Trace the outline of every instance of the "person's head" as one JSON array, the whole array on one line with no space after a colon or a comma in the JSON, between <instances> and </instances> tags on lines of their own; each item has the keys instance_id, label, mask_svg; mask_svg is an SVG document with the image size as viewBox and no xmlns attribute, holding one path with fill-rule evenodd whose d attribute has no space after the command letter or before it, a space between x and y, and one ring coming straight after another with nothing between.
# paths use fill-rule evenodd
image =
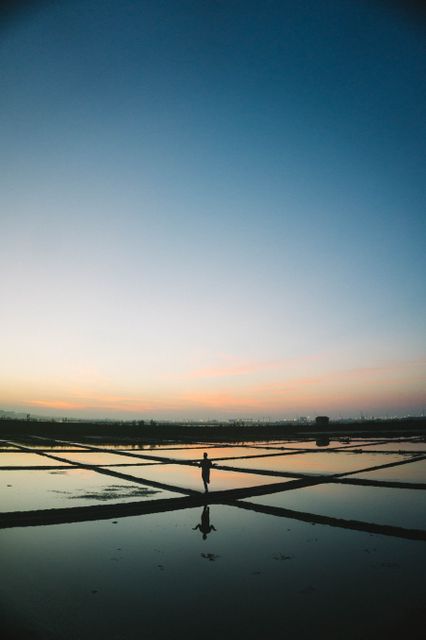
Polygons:
<instances>
[{"instance_id":1,"label":"person's head","mask_svg":"<svg viewBox=\"0 0 426 640\"><path fill-rule=\"evenodd\" d=\"M208 455L207 452L204 452L203 457L204 455L204 459L207 459Z\"/></svg>"},{"instance_id":2,"label":"person's head","mask_svg":"<svg viewBox=\"0 0 426 640\"><path fill-rule=\"evenodd\" d=\"M203 537L203 540L206 540L207 536L207 535L205 532L202 537Z\"/></svg>"}]
</instances>

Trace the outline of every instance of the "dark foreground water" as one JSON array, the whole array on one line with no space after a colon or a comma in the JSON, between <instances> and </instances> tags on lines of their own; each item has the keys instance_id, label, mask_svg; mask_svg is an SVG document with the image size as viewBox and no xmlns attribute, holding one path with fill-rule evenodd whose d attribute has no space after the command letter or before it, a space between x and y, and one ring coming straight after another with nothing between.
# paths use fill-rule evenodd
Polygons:
<instances>
[{"instance_id":1,"label":"dark foreground water","mask_svg":"<svg viewBox=\"0 0 426 640\"><path fill-rule=\"evenodd\" d=\"M426 566L426 542L416 535L426 528L425 492L419 483L419 456L412 452L404 454L408 463L394 467L396 476L403 467L407 486L340 484L335 474L336 460L331 456L329 482L318 476L318 484L238 499L229 494L229 504L214 504L127 517L34 526L9 526L0 529L0 603L3 639L79 640L108 638L114 640L189 638L205 639L316 638L359 640L425 637L424 577ZM0 493L3 513L12 512L14 499L23 511L40 509L147 500L173 500L186 494L140 485L140 477L157 478L161 464L139 467L139 484L102 475L91 469L6 469L0 470ZM285 516L281 509L330 516L330 524L322 524ZM185 483L185 473L164 461L164 483ZM385 535L351 528L353 522L390 526ZM317 463L304 468L308 475L317 467L323 472L327 456L341 454L321 451ZM241 487L243 460L239 459L236 473L239 482L230 482L230 488ZM246 473L247 486L259 487L260 476ZM289 479L281 476L263 476L266 486ZM358 452L348 468L365 468ZM398 462L384 451L381 465ZM275 468L282 474L285 459L278 457ZM196 468L189 467L188 482L193 484ZM298 465L289 456L288 463L291 474ZM259 458L259 470L273 459ZM416 465L410 481L408 470L411 464ZM350 454L346 449L338 468ZM385 467L388 478L393 467ZM227 479L221 475L221 487ZM272 507L273 513L261 511Z\"/></svg>"}]
</instances>

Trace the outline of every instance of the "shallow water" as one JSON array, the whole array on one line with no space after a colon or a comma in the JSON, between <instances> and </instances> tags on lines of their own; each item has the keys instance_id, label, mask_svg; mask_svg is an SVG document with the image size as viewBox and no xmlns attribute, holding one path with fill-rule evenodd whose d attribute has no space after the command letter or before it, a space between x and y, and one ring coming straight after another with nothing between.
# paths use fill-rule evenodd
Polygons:
<instances>
[{"instance_id":1,"label":"shallow water","mask_svg":"<svg viewBox=\"0 0 426 640\"><path fill-rule=\"evenodd\" d=\"M54 444L50 444L42 440L35 441L19 441L19 443L27 448L35 451L35 452L39 451L54 452L61 450L79 450L84 451L85 449L84 445L69 445L62 443Z\"/></svg>"},{"instance_id":2,"label":"shallow water","mask_svg":"<svg viewBox=\"0 0 426 640\"><path fill-rule=\"evenodd\" d=\"M393 482L418 483L422 483L426 484L426 460L414 461L407 464L401 465L394 467L377 470L364 473L354 474L351 478L358 479Z\"/></svg>"},{"instance_id":3,"label":"shallow water","mask_svg":"<svg viewBox=\"0 0 426 640\"><path fill-rule=\"evenodd\" d=\"M73 463L96 465L113 465L152 464L156 464L157 462L144 457L139 458L132 455L123 455L112 453L98 452L93 450L89 452L88 451L80 453L66 453L58 454L58 457Z\"/></svg>"},{"instance_id":4,"label":"shallow water","mask_svg":"<svg viewBox=\"0 0 426 640\"><path fill-rule=\"evenodd\" d=\"M381 444L373 445L368 448L372 451L399 452L405 452L412 453L417 452L422 453L426 453L426 443L424 442L397 441Z\"/></svg>"},{"instance_id":5,"label":"shallow water","mask_svg":"<svg viewBox=\"0 0 426 640\"><path fill-rule=\"evenodd\" d=\"M359 520L364 522L418 529L426 529L426 492L409 489L398 489L382 487L353 486L345 484L328 483L325 484L245 499L245 502L288 509L348 520Z\"/></svg>"},{"instance_id":6,"label":"shallow water","mask_svg":"<svg viewBox=\"0 0 426 640\"><path fill-rule=\"evenodd\" d=\"M406 458L399 455L385 454L356 453L343 451L339 452L332 452L303 453L278 456L253 458L245 460L236 460L220 463L226 466L230 466L240 469L263 470L311 475L326 474L340 474L364 469L378 465L401 461Z\"/></svg>"},{"instance_id":7,"label":"shallow water","mask_svg":"<svg viewBox=\"0 0 426 640\"><path fill-rule=\"evenodd\" d=\"M88 440L86 445L99 447L104 449L117 450L123 449L136 452L140 450L144 452L147 451L153 451L167 449L187 449L191 448L196 449L200 449L209 448L216 445L209 443L204 444L202 443L188 443L188 444L179 442L157 443L134 443L130 442L112 443L106 443L102 441L90 441Z\"/></svg>"},{"instance_id":8,"label":"shallow water","mask_svg":"<svg viewBox=\"0 0 426 640\"><path fill-rule=\"evenodd\" d=\"M297 440L281 442L280 444L276 443L272 446L275 448L280 448L294 450L309 450L316 451L345 448L352 447L359 447L372 442L364 440L360 441L344 442L337 440L330 439L329 444L320 444L315 440L307 440L305 441Z\"/></svg>"},{"instance_id":9,"label":"shallow water","mask_svg":"<svg viewBox=\"0 0 426 640\"><path fill-rule=\"evenodd\" d=\"M45 456L34 453L28 453L18 449L16 452L0 452L0 467L16 466L25 467L54 466L62 465L65 466L70 466L65 462L61 462Z\"/></svg>"},{"instance_id":10,"label":"shallow water","mask_svg":"<svg viewBox=\"0 0 426 640\"><path fill-rule=\"evenodd\" d=\"M168 450L164 449L160 452L151 452L151 455L163 456L168 458L172 458L178 460L202 460L204 452L207 452L210 459L214 460L257 455L276 453L276 452L265 447L261 447L257 448L253 447L231 446L221 447L200 448L196 449L192 448L184 448L173 450ZM150 452L144 452L144 455L150 455Z\"/></svg>"},{"instance_id":11,"label":"shallow water","mask_svg":"<svg viewBox=\"0 0 426 640\"><path fill-rule=\"evenodd\" d=\"M127 475L131 475L137 478L145 479L172 485L179 487L202 492L204 490L200 468L195 466L166 463L158 465L152 465L145 467L125 467L122 471ZM211 472L211 479L209 487L209 491L221 491L263 485L274 484L278 482L289 481L295 478L277 478L241 472L237 472L214 469Z\"/></svg>"},{"instance_id":12,"label":"shallow water","mask_svg":"<svg viewBox=\"0 0 426 640\"><path fill-rule=\"evenodd\" d=\"M316 637L335 640L383 637L392 638L399 627L410 637L409 623L419 622L423 605L424 547L422 543L342 530L243 511L234 507L210 506L209 521L214 527L204 540L198 528L202 517L201 508L106 521L0 531L0 551L3 574L9 577L0 583L2 624L8 637L30 630L35 640L115 639L138 640L145 638L161 640L175 636L208 640L223 638L271 639L281 635L302 640L312 638L314 625Z\"/></svg>"},{"instance_id":13,"label":"shallow water","mask_svg":"<svg viewBox=\"0 0 426 640\"><path fill-rule=\"evenodd\" d=\"M236 442L234 446L227 443L217 443L209 446L233 446L234 449L237 446L274 449L283 449L324 450L343 447L354 446L371 443L372 439L366 440L365 438L361 439L357 439L353 438L348 442L338 438L330 438L328 445L320 444L317 443L317 439L310 437L312 438L300 439L294 439L264 440L250 440L242 442Z\"/></svg>"},{"instance_id":14,"label":"shallow water","mask_svg":"<svg viewBox=\"0 0 426 640\"><path fill-rule=\"evenodd\" d=\"M2 471L0 478L0 512L21 511L85 506L102 503L118 503L148 499L169 498L177 497L175 493L147 487L120 479L116 479L85 469L74 468L54 471L37 470L23 471Z\"/></svg>"},{"instance_id":15,"label":"shallow water","mask_svg":"<svg viewBox=\"0 0 426 640\"><path fill-rule=\"evenodd\" d=\"M201 468L187 463L207 450L211 459L220 452L227 456L277 452L265 442L249 446L233 445L162 447L147 450L164 456L179 455L182 464L162 463L102 451L63 451L54 453L77 463L102 465L126 463L125 467L108 467L109 472L129 475L128 480L103 474L101 465L90 470L69 465L60 469L41 470L40 466L62 464L36 453L0 452L0 461L7 455L37 466L28 470L0 470L0 561L4 578L0 583L0 611L4 640L140 640L161 640L175 636L198 639L275 640L278 636L298 640L386 640L417 637L415 627L424 624L423 584L426 567L426 541L406 539L390 531L380 535L311 522L315 515L407 528L426 528L425 490L329 483L293 488L293 477L273 476L212 468L210 492L231 490L219 499L227 504L204 504ZM217 461L221 464L310 475L342 473L411 458L390 452L375 453L366 446L361 453L314 448L306 453ZM79 506L88 507L84 523L19 526L2 519L2 512L65 508L71 523ZM426 483L426 461L411 463L347 477L376 480L387 479ZM237 488L272 490L278 482L288 490L236 500L231 491ZM114 504L143 502L144 515L118 518ZM274 507L306 512L308 522L255 511ZM89 520L100 517L95 505L111 506L109 520ZM149 482L170 485L174 492L151 487ZM182 501L199 506L182 510ZM185 490L198 492L185 498Z\"/></svg>"}]
</instances>

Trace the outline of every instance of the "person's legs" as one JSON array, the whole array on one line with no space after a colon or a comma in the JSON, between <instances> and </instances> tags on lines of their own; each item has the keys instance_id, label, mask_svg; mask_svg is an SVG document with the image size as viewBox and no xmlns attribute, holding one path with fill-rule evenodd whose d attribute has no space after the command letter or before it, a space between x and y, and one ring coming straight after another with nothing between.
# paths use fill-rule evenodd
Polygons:
<instances>
[{"instance_id":1,"label":"person's legs","mask_svg":"<svg viewBox=\"0 0 426 640\"><path fill-rule=\"evenodd\" d=\"M208 481L209 483L208 479L207 479L203 477L203 481L206 494L208 491Z\"/></svg>"}]
</instances>

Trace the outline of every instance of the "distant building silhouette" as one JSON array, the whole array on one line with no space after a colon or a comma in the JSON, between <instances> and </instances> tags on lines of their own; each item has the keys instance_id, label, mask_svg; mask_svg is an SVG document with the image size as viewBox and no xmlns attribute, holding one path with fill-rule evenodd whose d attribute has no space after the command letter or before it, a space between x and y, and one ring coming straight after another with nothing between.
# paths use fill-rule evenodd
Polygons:
<instances>
[{"instance_id":1,"label":"distant building silhouette","mask_svg":"<svg viewBox=\"0 0 426 640\"><path fill-rule=\"evenodd\" d=\"M325 426L329 425L329 422L330 420L328 416L317 416L315 419L315 421L316 425L321 426Z\"/></svg>"}]
</instances>

